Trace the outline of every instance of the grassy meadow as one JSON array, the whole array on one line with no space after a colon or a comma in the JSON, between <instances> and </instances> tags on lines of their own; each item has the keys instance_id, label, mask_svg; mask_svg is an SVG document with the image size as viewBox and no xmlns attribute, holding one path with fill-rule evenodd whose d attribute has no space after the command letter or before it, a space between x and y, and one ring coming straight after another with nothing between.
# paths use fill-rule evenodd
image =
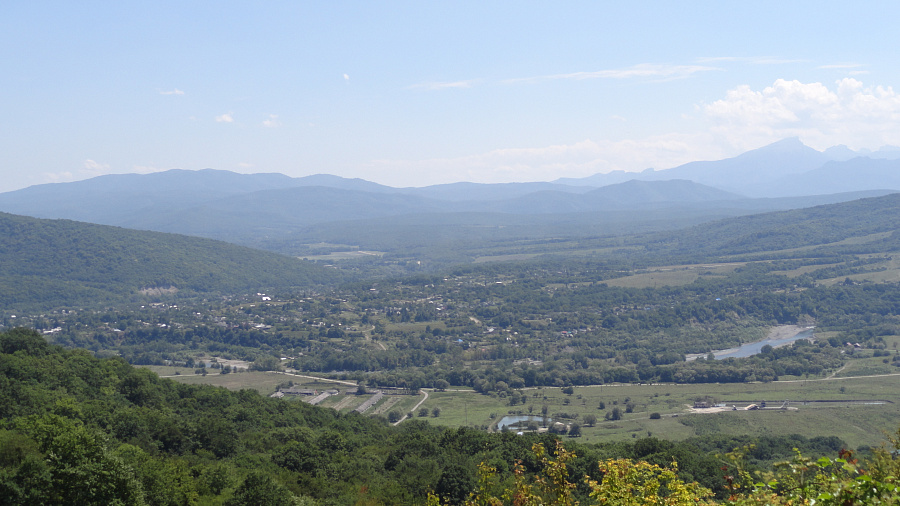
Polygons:
<instances>
[{"instance_id":1,"label":"grassy meadow","mask_svg":"<svg viewBox=\"0 0 900 506\"><path fill-rule=\"evenodd\" d=\"M755 435L772 434L836 435L855 448L862 445L876 446L884 440L884 431L894 432L900 420L900 373L892 376L798 380L751 384L639 385L611 385L575 388L572 395L564 394L559 388L527 389L528 399L524 405L508 406L504 399L460 391L431 393L424 407L441 406L442 415L434 424L484 426L507 414L540 414L546 404L548 416L561 421L573 420L553 416L559 412L571 416L582 425L582 439L587 442L627 439L650 435L676 440L698 435L718 433ZM691 410L694 399L708 397L729 407L723 411L712 409ZM622 420L605 421L603 416L617 406L622 412ZM768 409L748 411L741 408L766 400ZM595 415L598 421L594 427L584 426L584 415ZM650 419L650 413L660 413L660 419ZM628 404L633 406L633 413L624 413ZM732 405L738 406L737 412L729 410ZM777 409L789 400L786 409ZM599 409L602 401L606 408Z\"/></svg>"},{"instance_id":2,"label":"grassy meadow","mask_svg":"<svg viewBox=\"0 0 900 506\"><path fill-rule=\"evenodd\" d=\"M675 440L717 433L740 435L791 434L838 436L852 447L876 446L885 440L884 433L896 431L900 422L900 373L879 357L850 359L847 366L830 377L786 380L768 383L615 385L575 387L571 396L551 387L526 389L526 403L509 406L508 399L494 395L482 395L470 390L428 391L428 398L418 409L414 409L425 395L387 395L365 412L369 415L386 415L392 410L445 426L493 427L506 414L530 414L540 416L545 405L549 418L564 422L576 421L582 425L582 442L613 441L652 436ZM278 385L292 380L297 387L321 390L335 388L341 392L322 401L319 406L350 412L369 399L371 395L344 395L351 385L269 372L247 372L224 374L192 375L193 371L185 369L180 375L172 376L178 368L150 367L180 382L220 386L234 390L249 388L266 395L273 393ZM708 398L717 403L725 403L726 408L692 409L693 401L700 398ZM766 400L768 409L748 411L742 408ZM603 418L618 407L623 418L612 422ZM585 425L587 414L598 418L594 426ZM418 417L421 408L428 409L425 417ZM432 415L434 408L441 409L438 417ZM650 419L651 413L659 413L659 419ZM287 397L287 402L299 402L297 398ZM630 404L633 412L625 413Z\"/></svg>"}]
</instances>

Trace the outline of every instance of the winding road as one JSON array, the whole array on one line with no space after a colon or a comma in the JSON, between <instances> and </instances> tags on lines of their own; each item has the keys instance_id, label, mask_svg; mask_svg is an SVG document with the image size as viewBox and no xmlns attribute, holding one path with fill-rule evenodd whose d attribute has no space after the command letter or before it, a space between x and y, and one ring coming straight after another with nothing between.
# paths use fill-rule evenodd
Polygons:
<instances>
[{"instance_id":1,"label":"winding road","mask_svg":"<svg viewBox=\"0 0 900 506\"><path fill-rule=\"evenodd\" d=\"M429 396L426 390L423 389L419 391L425 395L409 412L414 412L427 400ZM403 415L401 419L392 424L395 426L407 419L408 417L407 415Z\"/></svg>"}]
</instances>

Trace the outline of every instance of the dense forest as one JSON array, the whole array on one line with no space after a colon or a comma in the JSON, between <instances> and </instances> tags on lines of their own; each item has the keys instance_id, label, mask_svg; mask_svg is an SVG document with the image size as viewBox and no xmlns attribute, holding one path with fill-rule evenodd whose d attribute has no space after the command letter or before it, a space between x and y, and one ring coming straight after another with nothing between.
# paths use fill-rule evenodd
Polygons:
<instances>
[{"instance_id":1,"label":"dense forest","mask_svg":"<svg viewBox=\"0 0 900 506\"><path fill-rule=\"evenodd\" d=\"M478 486L478 465L496 468L495 486L511 487L524 471L529 476L545 468L541 455L533 453L533 444L556 450L558 438L550 433L518 436L510 432L490 434L466 428L442 428L418 421L391 428L383 418L373 418L263 397L254 392L179 384L131 366L119 358L98 359L85 352L54 347L33 331L17 329L0 334L0 490L5 504L45 504L67 502L82 504L422 504L430 492L450 504L462 504ZM731 494L716 455L746 445L742 470L765 469L774 460L788 458L796 447L808 456L833 455L845 445L835 438L775 437L752 440L722 436L677 443L647 437L628 443L585 445L565 440L565 452L575 453L566 463L574 497L587 500L591 490L583 476L598 476L596 463L611 459L633 459L663 466L678 462L678 479L698 483L722 500Z\"/></svg>"}]
</instances>

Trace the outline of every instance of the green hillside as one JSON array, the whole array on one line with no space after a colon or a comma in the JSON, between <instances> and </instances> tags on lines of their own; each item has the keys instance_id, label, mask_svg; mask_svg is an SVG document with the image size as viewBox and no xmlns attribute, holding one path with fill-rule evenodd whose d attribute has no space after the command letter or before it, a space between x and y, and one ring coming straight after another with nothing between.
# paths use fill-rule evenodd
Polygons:
<instances>
[{"instance_id":1,"label":"green hillside","mask_svg":"<svg viewBox=\"0 0 900 506\"><path fill-rule=\"evenodd\" d=\"M232 292L281 287L309 287L336 281L337 273L314 264L279 255L216 241L163 233L141 231L62 220L43 220L0 213L0 304L8 308L42 307L119 301L153 288L176 289L180 292Z\"/></svg>"},{"instance_id":2,"label":"green hillside","mask_svg":"<svg viewBox=\"0 0 900 506\"><path fill-rule=\"evenodd\" d=\"M786 211L766 213L723 220L696 226L685 230L661 233L635 239L633 243L640 244L656 254L680 255L743 255L784 250L827 246L828 251L847 252L846 244L835 244L855 238L868 238L864 241L858 241L849 248L854 253L890 251L898 247L897 218L900 214L900 194L890 194L885 196ZM867 237L882 233L881 237Z\"/></svg>"}]
</instances>

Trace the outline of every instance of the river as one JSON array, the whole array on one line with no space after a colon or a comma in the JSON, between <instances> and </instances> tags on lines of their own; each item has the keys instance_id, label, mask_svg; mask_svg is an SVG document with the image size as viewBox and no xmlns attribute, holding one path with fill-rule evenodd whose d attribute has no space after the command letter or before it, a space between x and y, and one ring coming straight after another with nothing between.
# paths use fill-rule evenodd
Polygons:
<instances>
[{"instance_id":1,"label":"river","mask_svg":"<svg viewBox=\"0 0 900 506\"><path fill-rule=\"evenodd\" d=\"M716 360L720 360L728 358L742 358L751 356L760 353L762 348L767 345L771 346L775 348L789 344L799 339L808 339L814 335L814 328L809 327L789 336L778 335L772 336L760 341L745 344L739 347L723 350L713 351ZM686 357L687 362L708 354L694 354Z\"/></svg>"}]
</instances>

